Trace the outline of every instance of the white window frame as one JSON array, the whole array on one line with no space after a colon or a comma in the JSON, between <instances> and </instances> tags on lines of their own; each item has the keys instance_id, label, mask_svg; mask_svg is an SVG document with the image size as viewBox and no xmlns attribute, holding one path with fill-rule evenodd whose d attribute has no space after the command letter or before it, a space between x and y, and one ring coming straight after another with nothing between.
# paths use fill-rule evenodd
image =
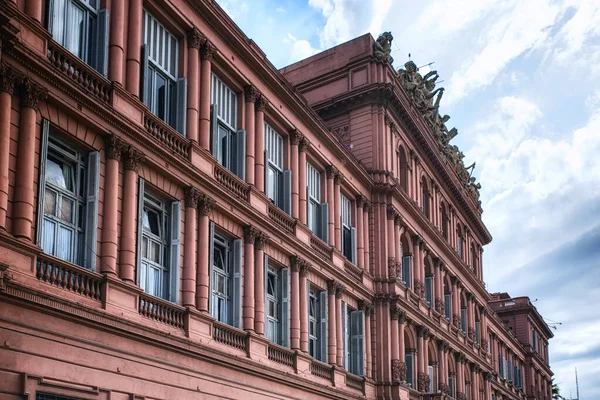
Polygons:
<instances>
[{"instance_id":1,"label":"white window frame","mask_svg":"<svg viewBox=\"0 0 600 400\"><path fill-rule=\"evenodd\" d=\"M232 244L230 239L216 233L214 235L214 254L211 280L212 302L212 314L218 321L223 323L232 324L232 312L231 312L233 296L233 265ZM222 260L224 269L217 266L217 247L220 251L220 260ZM219 292L217 285L219 279L223 279L223 290Z\"/></svg>"},{"instance_id":2,"label":"white window frame","mask_svg":"<svg viewBox=\"0 0 600 400\"><path fill-rule=\"evenodd\" d=\"M283 183L284 163L284 144L283 137L276 132L266 121L264 124L264 141L266 169L265 189L267 197L271 199L276 206L283 209L283 205L284 201L283 197L284 193Z\"/></svg>"},{"instance_id":3,"label":"white window frame","mask_svg":"<svg viewBox=\"0 0 600 400\"><path fill-rule=\"evenodd\" d=\"M48 27L55 40L73 54L88 64L92 63L92 54L93 38L96 27L98 12L96 1L92 0L50 0L48 14L49 18ZM76 24L73 13L75 7L83 13L83 29L78 36L71 27ZM76 38L79 38L79 45L77 49L74 48Z\"/></svg>"},{"instance_id":4,"label":"white window frame","mask_svg":"<svg viewBox=\"0 0 600 400\"><path fill-rule=\"evenodd\" d=\"M282 301L283 293L281 272L282 274L282 269L268 265L265 278L265 293L266 297L265 308L266 322L268 325L266 330L267 332L267 336L273 343L282 344L282 325L283 311L282 313L283 306ZM271 277L273 282L273 293L270 292L271 282ZM271 304L273 307L273 313L271 313Z\"/></svg>"},{"instance_id":5,"label":"white window frame","mask_svg":"<svg viewBox=\"0 0 600 400\"><path fill-rule=\"evenodd\" d=\"M321 203L321 172L309 163L307 161L306 166L306 176L308 200L307 224L309 229L315 234L318 232L319 214L319 206Z\"/></svg>"},{"instance_id":6,"label":"white window frame","mask_svg":"<svg viewBox=\"0 0 600 400\"><path fill-rule=\"evenodd\" d=\"M169 299L170 293L170 261L169 250L170 238L172 234L170 231L171 217L168 204L152 194L144 191L144 204L142 228L142 234L140 274L139 284L144 292L163 299ZM144 225L150 213L154 213L158 219L158 234L153 233ZM158 246L159 253L156 261L147 257L151 249L153 244ZM151 287L151 271L157 271L159 278L154 287Z\"/></svg>"},{"instance_id":7,"label":"white window frame","mask_svg":"<svg viewBox=\"0 0 600 400\"><path fill-rule=\"evenodd\" d=\"M340 211L341 215L340 216L342 228L342 252L347 259L356 264L356 231L352 224L352 219L353 203L345 196L341 194L340 204L341 203Z\"/></svg>"}]
</instances>

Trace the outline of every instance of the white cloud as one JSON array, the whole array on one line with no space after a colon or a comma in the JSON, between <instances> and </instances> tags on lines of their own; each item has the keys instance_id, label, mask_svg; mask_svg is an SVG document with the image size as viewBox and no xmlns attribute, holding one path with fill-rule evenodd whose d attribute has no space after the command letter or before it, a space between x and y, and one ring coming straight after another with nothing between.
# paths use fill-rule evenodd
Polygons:
<instances>
[{"instance_id":1,"label":"white cloud","mask_svg":"<svg viewBox=\"0 0 600 400\"><path fill-rule=\"evenodd\" d=\"M300 60L307 58L319 52L319 50L312 47L310 43L306 40L300 40L296 38L291 34L287 33L289 34L283 39L284 43L291 46L290 53L289 64L293 63Z\"/></svg>"}]
</instances>

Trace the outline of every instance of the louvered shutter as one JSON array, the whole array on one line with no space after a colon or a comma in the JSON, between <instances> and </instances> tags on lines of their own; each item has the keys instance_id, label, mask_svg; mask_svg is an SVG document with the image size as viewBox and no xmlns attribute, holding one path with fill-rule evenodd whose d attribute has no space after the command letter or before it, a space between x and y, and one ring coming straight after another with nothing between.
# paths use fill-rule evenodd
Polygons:
<instances>
[{"instance_id":1,"label":"louvered shutter","mask_svg":"<svg viewBox=\"0 0 600 400\"><path fill-rule=\"evenodd\" d=\"M350 261L355 264L356 264L357 260L357 245L356 232L356 228L352 226L351 231L351 259Z\"/></svg>"},{"instance_id":2,"label":"louvered shutter","mask_svg":"<svg viewBox=\"0 0 600 400\"><path fill-rule=\"evenodd\" d=\"M364 315L363 311L353 311L350 316L351 322L351 355L352 359L350 372L360 376L364 375Z\"/></svg>"},{"instance_id":3,"label":"louvered shutter","mask_svg":"<svg viewBox=\"0 0 600 400\"><path fill-rule=\"evenodd\" d=\"M96 21L96 34L95 43L93 44L95 52L94 57L94 66L97 71L107 77L108 67L108 56L109 34L109 11L106 9L102 9L98 11Z\"/></svg>"},{"instance_id":4,"label":"louvered shutter","mask_svg":"<svg viewBox=\"0 0 600 400\"><path fill-rule=\"evenodd\" d=\"M218 105L213 103L211 111L211 129L212 139L211 143L212 143L211 153L215 158L219 159L219 133L218 110Z\"/></svg>"},{"instance_id":5,"label":"louvered shutter","mask_svg":"<svg viewBox=\"0 0 600 400\"><path fill-rule=\"evenodd\" d=\"M176 94L175 117L175 129L184 136L187 136L186 131L187 100L187 79L183 77L176 80Z\"/></svg>"},{"instance_id":6,"label":"louvered shutter","mask_svg":"<svg viewBox=\"0 0 600 400\"><path fill-rule=\"evenodd\" d=\"M282 197L282 208L287 214L291 216L292 212L292 170L283 170L283 176L281 189Z\"/></svg>"},{"instance_id":7,"label":"louvered shutter","mask_svg":"<svg viewBox=\"0 0 600 400\"><path fill-rule=\"evenodd\" d=\"M237 239L233 241L233 264L234 262L233 271L234 269L233 277L232 310L230 315L232 319L232 325L238 328L242 328L241 317L242 283L241 275L242 259L242 240Z\"/></svg>"},{"instance_id":8,"label":"louvered shutter","mask_svg":"<svg viewBox=\"0 0 600 400\"><path fill-rule=\"evenodd\" d=\"M434 391L434 367L432 366L428 366L428 375L430 380L429 387L429 393L433 393Z\"/></svg>"},{"instance_id":9,"label":"louvered shutter","mask_svg":"<svg viewBox=\"0 0 600 400\"><path fill-rule=\"evenodd\" d=\"M432 300L433 294L433 277L429 276L428 275L425 279L425 292L426 300L428 303L430 307L431 307L433 303L433 298Z\"/></svg>"},{"instance_id":10,"label":"louvered shutter","mask_svg":"<svg viewBox=\"0 0 600 400\"><path fill-rule=\"evenodd\" d=\"M169 300L174 303L179 304L179 280L181 245L181 201L175 201L171 203L171 225L170 250L169 257L170 255L169 276L170 280L169 285Z\"/></svg>"},{"instance_id":11,"label":"louvered shutter","mask_svg":"<svg viewBox=\"0 0 600 400\"><path fill-rule=\"evenodd\" d=\"M451 295L449 294L445 294L444 297L444 308L445 316L448 321L450 321L451 315Z\"/></svg>"},{"instance_id":12,"label":"louvered shutter","mask_svg":"<svg viewBox=\"0 0 600 400\"><path fill-rule=\"evenodd\" d=\"M281 326L281 344L286 347L290 347L289 338L289 330L290 322L289 324L290 308L290 293L289 276L289 272L287 268L283 268L281 271L282 299Z\"/></svg>"},{"instance_id":13,"label":"louvered shutter","mask_svg":"<svg viewBox=\"0 0 600 400\"><path fill-rule=\"evenodd\" d=\"M413 361L413 355L411 354L405 354L406 374L406 382L412 386L410 387L414 387L414 382Z\"/></svg>"},{"instance_id":14,"label":"louvered shutter","mask_svg":"<svg viewBox=\"0 0 600 400\"><path fill-rule=\"evenodd\" d=\"M319 339L320 357L320 361L327 363L327 352L328 330L327 324L328 318L327 295L327 291L322 291L319 293L320 317L320 334Z\"/></svg>"},{"instance_id":15,"label":"louvered shutter","mask_svg":"<svg viewBox=\"0 0 600 400\"><path fill-rule=\"evenodd\" d=\"M411 256L404 256L402 259L402 278L403 282L407 288L411 288L411 278L410 280L411 273L410 268L411 270Z\"/></svg>"},{"instance_id":16,"label":"louvered shutter","mask_svg":"<svg viewBox=\"0 0 600 400\"><path fill-rule=\"evenodd\" d=\"M141 285L141 272L142 262L141 264L142 247L143 239L142 241L143 227L143 214L144 202L145 180L140 177L138 183L138 205L137 228L137 247L136 261L137 279L138 285Z\"/></svg>"},{"instance_id":17,"label":"louvered shutter","mask_svg":"<svg viewBox=\"0 0 600 400\"><path fill-rule=\"evenodd\" d=\"M99 188L100 174L100 152L91 152L88 154L87 167L86 196L85 217L85 236L84 257L83 266L91 270L95 270L97 259L96 251L97 247Z\"/></svg>"},{"instance_id":18,"label":"louvered shutter","mask_svg":"<svg viewBox=\"0 0 600 400\"><path fill-rule=\"evenodd\" d=\"M321 203L318 208L318 228L319 236L325 243L329 243L328 233L329 235L328 226L328 203Z\"/></svg>"},{"instance_id":19,"label":"louvered shutter","mask_svg":"<svg viewBox=\"0 0 600 400\"><path fill-rule=\"evenodd\" d=\"M342 349L343 353L343 367L349 372L349 365L350 361L348 355L350 351L348 347L348 340L349 330L347 324L348 320L347 316L348 312L348 308L346 303L343 300L341 303L341 312L342 340L343 344Z\"/></svg>"},{"instance_id":20,"label":"louvered shutter","mask_svg":"<svg viewBox=\"0 0 600 400\"><path fill-rule=\"evenodd\" d=\"M267 316L268 304L268 295L267 297L268 291L268 256L265 252L264 254L263 277L264 301L264 313L265 335L269 338L275 338L272 331L272 327Z\"/></svg>"},{"instance_id":21,"label":"louvered shutter","mask_svg":"<svg viewBox=\"0 0 600 400\"><path fill-rule=\"evenodd\" d=\"M269 178L269 172L270 168L269 163L269 154L267 149L265 149L263 153L264 155L264 172L263 170L264 178L264 185L265 193L268 197L271 192L271 187L273 184ZM276 202L276 199L271 199Z\"/></svg>"},{"instance_id":22,"label":"louvered shutter","mask_svg":"<svg viewBox=\"0 0 600 400\"><path fill-rule=\"evenodd\" d=\"M232 156L235 157L235 171L232 171L241 179L245 181L246 153L246 131L242 129L237 131L234 137L235 145L235 154Z\"/></svg>"},{"instance_id":23,"label":"louvered shutter","mask_svg":"<svg viewBox=\"0 0 600 400\"><path fill-rule=\"evenodd\" d=\"M48 140L50 128L49 120L43 118L42 123L42 128L40 144L40 161L39 166L38 189L37 225L36 232L36 239L38 246L43 247L43 237L44 215L45 184L45 178L48 147Z\"/></svg>"},{"instance_id":24,"label":"louvered shutter","mask_svg":"<svg viewBox=\"0 0 600 400\"><path fill-rule=\"evenodd\" d=\"M140 98L145 105L149 106L151 93L150 95L148 88L150 86L146 80L151 78L148 73L149 63L149 49L147 44L141 45L140 68Z\"/></svg>"},{"instance_id":25,"label":"louvered shutter","mask_svg":"<svg viewBox=\"0 0 600 400\"><path fill-rule=\"evenodd\" d=\"M213 276L214 254L214 232L215 230L213 221L209 221L209 258L208 262L209 262L208 268L209 274L208 302L208 309L213 317L217 316L216 310L213 310L212 306L214 305L213 296L214 280ZM201 268L200 266L197 268Z\"/></svg>"}]
</instances>

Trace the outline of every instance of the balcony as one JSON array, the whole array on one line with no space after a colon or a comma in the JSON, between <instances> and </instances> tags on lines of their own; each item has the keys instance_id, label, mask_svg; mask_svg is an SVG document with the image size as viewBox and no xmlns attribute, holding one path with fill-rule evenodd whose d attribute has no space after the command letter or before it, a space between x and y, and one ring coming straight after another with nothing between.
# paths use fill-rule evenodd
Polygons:
<instances>
[{"instance_id":1,"label":"balcony","mask_svg":"<svg viewBox=\"0 0 600 400\"><path fill-rule=\"evenodd\" d=\"M250 188L247 184L238 177L228 170L219 164L215 164L214 169L214 176L217 181L231 193L236 197L246 202L249 202L249 198Z\"/></svg>"}]
</instances>

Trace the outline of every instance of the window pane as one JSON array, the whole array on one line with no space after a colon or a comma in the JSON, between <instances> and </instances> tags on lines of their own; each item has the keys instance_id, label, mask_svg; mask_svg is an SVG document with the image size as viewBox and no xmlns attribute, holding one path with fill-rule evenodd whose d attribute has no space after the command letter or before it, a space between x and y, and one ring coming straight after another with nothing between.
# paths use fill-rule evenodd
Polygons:
<instances>
[{"instance_id":1,"label":"window pane","mask_svg":"<svg viewBox=\"0 0 600 400\"><path fill-rule=\"evenodd\" d=\"M147 271L148 267L146 262L142 262L140 270L140 288L146 292L147 292Z\"/></svg>"},{"instance_id":2,"label":"window pane","mask_svg":"<svg viewBox=\"0 0 600 400\"><path fill-rule=\"evenodd\" d=\"M66 222L73 223L73 200L70 199L64 196L61 196L61 206L60 210L61 214L59 218Z\"/></svg>"},{"instance_id":3,"label":"window pane","mask_svg":"<svg viewBox=\"0 0 600 400\"><path fill-rule=\"evenodd\" d=\"M155 295L156 279L156 272L153 268L149 267L147 268L148 278L148 282L146 290L146 292L150 294Z\"/></svg>"},{"instance_id":4,"label":"window pane","mask_svg":"<svg viewBox=\"0 0 600 400\"><path fill-rule=\"evenodd\" d=\"M56 252L56 256L61 259L68 261L72 261L72 248L73 234L72 230L59 226L58 235L58 239Z\"/></svg>"},{"instance_id":5,"label":"window pane","mask_svg":"<svg viewBox=\"0 0 600 400\"><path fill-rule=\"evenodd\" d=\"M166 116L167 88L167 83L165 79L160 74L156 74L156 108L154 112L158 117L164 120Z\"/></svg>"},{"instance_id":6,"label":"window pane","mask_svg":"<svg viewBox=\"0 0 600 400\"><path fill-rule=\"evenodd\" d=\"M148 258L152 261L156 263L161 264L160 254L161 248L160 244L153 241L150 244L150 253Z\"/></svg>"},{"instance_id":7,"label":"window pane","mask_svg":"<svg viewBox=\"0 0 600 400\"><path fill-rule=\"evenodd\" d=\"M84 26L84 12L78 7L71 2L69 2L68 9L68 15L70 15L68 22L66 41L66 46L68 50L78 57L82 58L83 54L82 51L84 40L83 42Z\"/></svg>"},{"instance_id":8,"label":"window pane","mask_svg":"<svg viewBox=\"0 0 600 400\"><path fill-rule=\"evenodd\" d=\"M55 40L59 43L64 45L64 35L65 19L66 9L65 0L54 0L53 6L53 10L52 33Z\"/></svg>"},{"instance_id":9,"label":"window pane","mask_svg":"<svg viewBox=\"0 0 600 400\"><path fill-rule=\"evenodd\" d=\"M67 190L72 191L71 172L71 168L63 164L62 162L48 158L46 165L46 182L50 183L56 186Z\"/></svg>"},{"instance_id":10,"label":"window pane","mask_svg":"<svg viewBox=\"0 0 600 400\"><path fill-rule=\"evenodd\" d=\"M48 254L54 254L55 238L55 223L46 219L44 219L43 231L42 246L43 251Z\"/></svg>"},{"instance_id":11,"label":"window pane","mask_svg":"<svg viewBox=\"0 0 600 400\"><path fill-rule=\"evenodd\" d=\"M230 152L228 140L229 132L225 129L220 126L219 129L219 139L221 150L220 155L219 153L220 158L218 161L226 168L230 169L231 167L228 156Z\"/></svg>"},{"instance_id":12,"label":"window pane","mask_svg":"<svg viewBox=\"0 0 600 400\"><path fill-rule=\"evenodd\" d=\"M56 200L57 194L53 191L46 188L45 192L44 201L44 213L46 214L55 215L56 213Z\"/></svg>"}]
</instances>

